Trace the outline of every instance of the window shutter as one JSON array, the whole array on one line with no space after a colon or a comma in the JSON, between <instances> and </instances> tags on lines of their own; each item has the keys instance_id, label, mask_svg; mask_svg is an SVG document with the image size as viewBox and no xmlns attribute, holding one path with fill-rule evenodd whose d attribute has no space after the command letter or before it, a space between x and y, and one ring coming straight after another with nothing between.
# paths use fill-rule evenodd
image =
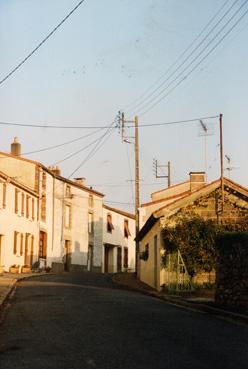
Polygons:
<instances>
[{"instance_id":1,"label":"window shutter","mask_svg":"<svg viewBox=\"0 0 248 369\"><path fill-rule=\"evenodd\" d=\"M15 213L18 214L18 192L19 192L17 188L15 188Z\"/></svg>"},{"instance_id":2,"label":"window shutter","mask_svg":"<svg viewBox=\"0 0 248 369\"><path fill-rule=\"evenodd\" d=\"M14 231L14 241L13 252L14 256L17 252L17 240L18 232L16 231Z\"/></svg>"},{"instance_id":3,"label":"window shutter","mask_svg":"<svg viewBox=\"0 0 248 369\"><path fill-rule=\"evenodd\" d=\"M21 236L20 245L20 254L22 257L23 253L23 234L19 235Z\"/></svg>"},{"instance_id":4,"label":"window shutter","mask_svg":"<svg viewBox=\"0 0 248 369\"><path fill-rule=\"evenodd\" d=\"M3 196L2 200L3 208L7 207L6 206L6 183L3 183L3 195L1 196Z\"/></svg>"},{"instance_id":5,"label":"window shutter","mask_svg":"<svg viewBox=\"0 0 248 369\"><path fill-rule=\"evenodd\" d=\"M33 197L32 199L32 220L36 219L35 218L35 201Z\"/></svg>"}]
</instances>

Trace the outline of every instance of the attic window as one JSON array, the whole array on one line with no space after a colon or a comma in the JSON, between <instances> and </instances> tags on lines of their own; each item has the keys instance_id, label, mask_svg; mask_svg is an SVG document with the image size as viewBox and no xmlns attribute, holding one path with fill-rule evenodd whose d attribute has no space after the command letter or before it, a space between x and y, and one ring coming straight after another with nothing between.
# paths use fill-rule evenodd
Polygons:
<instances>
[{"instance_id":1,"label":"attic window","mask_svg":"<svg viewBox=\"0 0 248 369\"><path fill-rule=\"evenodd\" d=\"M108 214L107 217L107 232L112 233L112 230L114 230L114 227L112 222L112 218L111 214Z\"/></svg>"},{"instance_id":2,"label":"attic window","mask_svg":"<svg viewBox=\"0 0 248 369\"><path fill-rule=\"evenodd\" d=\"M131 235L128 225L128 221L126 218L124 221L124 235L127 239L130 235L131 237Z\"/></svg>"}]
</instances>

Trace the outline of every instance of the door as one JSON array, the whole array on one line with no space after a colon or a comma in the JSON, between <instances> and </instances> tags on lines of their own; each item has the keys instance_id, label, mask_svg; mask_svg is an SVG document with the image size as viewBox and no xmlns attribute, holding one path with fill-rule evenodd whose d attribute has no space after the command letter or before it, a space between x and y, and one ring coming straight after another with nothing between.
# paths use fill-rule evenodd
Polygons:
<instances>
[{"instance_id":1,"label":"door","mask_svg":"<svg viewBox=\"0 0 248 369\"><path fill-rule=\"evenodd\" d=\"M105 246L104 253L104 272L107 273L109 272L109 248L108 246Z\"/></svg>"},{"instance_id":2,"label":"door","mask_svg":"<svg viewBox=\"0 0 248 369\"><path fill-rule=\"evenodd\" d=\"M122 251L121 247L118 247L117 250L117 272L121 272L122 270Z\"/></svg>"},{"instance_id":3,"label":"door","mask_svg":"<svg viewBox=\"0 0 248 369\"><path fill-rule=\"evenodd\" d=\"M154 238L154 251L153 249L154 253L154 286L157 290L158 284L157 277L158 273L158 269L157 254L157 235L155 235Z\"/></svg>"},{"instance_id":4,"label":"door","mask_svg":"<svg viewBox=\"0 0 248 369\"><path fill-rule=\"evenodd\" d=\"M70 271L71 261L71 242L69 240L65 240L65 263L64 267L65 271L69 272Z\"/></svg>"}]
</instances>

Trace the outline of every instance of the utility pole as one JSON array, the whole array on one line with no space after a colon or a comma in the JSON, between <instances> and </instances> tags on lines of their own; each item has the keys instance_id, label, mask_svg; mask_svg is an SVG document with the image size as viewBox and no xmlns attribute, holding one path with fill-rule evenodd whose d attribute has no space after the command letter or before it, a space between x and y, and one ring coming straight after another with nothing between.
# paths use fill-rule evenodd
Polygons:
<instances>
[{"instance_id":1,"label":"utility pole","mask_svg":"<svg viewBox=\"0 0 248 369\"><path fill-rule=\"evenodd\" d=\"M153 160L153 165L155 169L155 177L158 178L167 178L168 189L171 185L171 164L169 160L167 165L162 165L158 164L158 160L156 159ZM158 169L161 168L167 168L167 175L164 174L164 175L158 173Z\"/></svg>"},{"instance_id":2,"label":"utility pole","mask_svg":"<svg viewBox=\"0 0 248 369\"><path fill-rule=\"evenodd\" d=\"M220 163L221 175L220 179L221 185L221 212L223 212L224 208L224 173L223 156L223 123L222 119L223 115L221 113L219 117L220 136Z\"/></svg>"},{"instance_id":3,"label":"utility pole","mask_svg":"<svg viewBox=\"0 0 248 369\"><path fill-rule=\"evenodd\" d=\"M129 143L129 144L133 143L132 140L133 138L134 140L135 156L135 227L136 249L136 273L138 277L139 275L139 242L137 238L139 231L139 218L140 196L140 188L139 165L139 149L138 122L138 118L139 117L135 116L134 120L125 120L123 111L120 116L120 121L121 127L120 127L122 142ZM129 123L134 124L135 133L135 137L126 136L125 133L125 123Z\"/></svg>"}]
</instances>

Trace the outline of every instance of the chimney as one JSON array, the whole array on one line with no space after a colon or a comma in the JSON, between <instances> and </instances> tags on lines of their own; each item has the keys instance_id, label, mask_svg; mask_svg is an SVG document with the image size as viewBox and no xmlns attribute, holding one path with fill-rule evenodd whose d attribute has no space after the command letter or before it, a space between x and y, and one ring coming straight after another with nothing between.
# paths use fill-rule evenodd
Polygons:
<instances>
[{"instance_id":1,"label":"chimney","mask_svg":"<svg viewBox=\"0 0 248 369\"><path fill-rule=\"evenodd\" d=\"M57 176L60 176L61 175L61 171L59 167L57 166L49 166L48 169Z\"/></svg>"},{"instance_id":2,"label":"chimney","mask_svg":"<svg viewBox=\"0 0 248 369\"><path fill-rule=\"evenodd\" d=\"M206 176L205 172L191 172L189 173L190 179L190 191L192 192L199 189L205 185L206 183Z\"/></svg>"},{"instance_id":3,"label":"chimney","mask_svg":"<svg viewBox=\"0 0 248 369\"><path fill-rule=\"evenodd\" d=\"M20 156L21 154L21 144L19 142L18 137L14 137L14 140L12 144L11 142L11 154L16 156Z\"/></svg>"},{"instance_id":4,"label":"chimney","mask_svg":"<svg viewBox=\"0 0 248 369\"><path fill-rule=\"evenodd\" d=\"M84 177L77 177L79 178L74 178L74 181L78 184L84 186L85 186L86 180Z\"/></svg>"}]
</instances>

